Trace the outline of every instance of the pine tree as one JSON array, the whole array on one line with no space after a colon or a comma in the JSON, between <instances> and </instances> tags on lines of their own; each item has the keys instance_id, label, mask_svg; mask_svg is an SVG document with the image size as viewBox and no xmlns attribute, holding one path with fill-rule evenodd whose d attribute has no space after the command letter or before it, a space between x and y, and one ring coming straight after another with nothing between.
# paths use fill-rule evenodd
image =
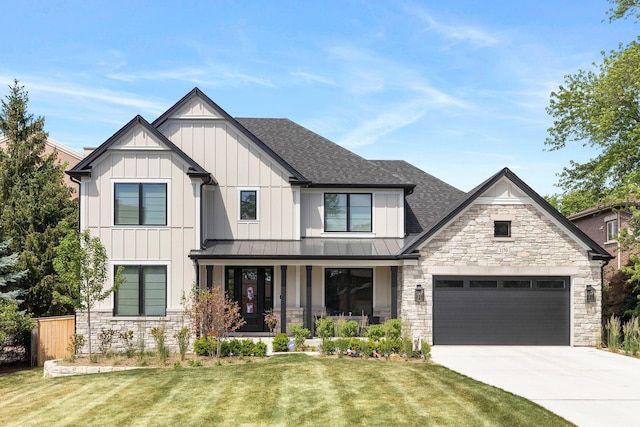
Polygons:
<instances>
[{"instance_id":1,"label":"pine tree","mask_svg":"<svg viewBox=\"0 0 640 427\"><path fill-rule=\"evenodd\" d=\"M73 313L73 307L67 304L58 304L58 300L54 298L54 292L63 287L53 268L54 249L77 220L77 203L70 199L71 190L63 182L64 167L56 161L57 153L45 154L45 146L48 135L44 130L44 117L35 118L27 112L28 93L16 80L10 88L10 93L2 103L0 114L0 131L7 139L6 149L0 153L0 240L10 240L10 248L13 253L18 253L17 270L26 270L26 274L18 280L17 285L26 291L23 307L35 316Z\"/></svg>"}]
</instances>

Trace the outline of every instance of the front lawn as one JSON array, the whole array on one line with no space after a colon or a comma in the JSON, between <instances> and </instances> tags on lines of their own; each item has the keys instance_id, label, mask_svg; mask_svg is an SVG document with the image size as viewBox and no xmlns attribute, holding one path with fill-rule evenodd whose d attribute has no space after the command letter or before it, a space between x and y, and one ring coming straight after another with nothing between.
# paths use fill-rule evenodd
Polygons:
<instances>
[{"instance_id":1,"label":"front lawn","mask_svg":"<svg viewBox=\"0 0 640 427\"><path fill-rule=\"evenodd\" d=\"M24 371L0 376L0 426L48 425L266 425L416 425L565 426L571 424L533 403L490 386L482 384L437 365L377 360L323 358L300 355L273 356L262 363L224 364L207 368L149 369L61 378L43 379L41 370Z\"/></svg>"}]
</instances>

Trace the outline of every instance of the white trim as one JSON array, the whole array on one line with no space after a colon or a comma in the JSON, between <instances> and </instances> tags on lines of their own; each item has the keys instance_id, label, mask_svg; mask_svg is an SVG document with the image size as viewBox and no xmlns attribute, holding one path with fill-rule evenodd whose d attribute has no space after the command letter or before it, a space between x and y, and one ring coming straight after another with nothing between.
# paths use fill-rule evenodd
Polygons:
<instances>
[{"instance_id":1,"label":"white trim","mask_svg":"<svg viewBox=\"0 0 640 427\"><path fill-rule=\"evenodd\" d=\"M569 346L574 346L575 336L574 330L575 326L575 302L577 289L574 285L574 277L569 275L570 297L570 342Z\"/></svg>"},{"instance_id":2,"label":"white trim","mask_svg":"<svg viewBox=\"0 0 640 427\"><path fill-rule=\"evenodd\" d=\"M516 205L531 204L532 200L528 197L492 197L480 196L475 200L473 204L501 205Z\"/></svg>"},{"instance_id":3,"label":"white trim","mask_svg":"<svg viewBox=\"0 0 640 427\"><path fill-rule=\"evenodd\" d=\"M110 196L111 222L111 227L118 229L134 228L137 229L156 229L171 228L171 196L172 190L170 178L111 178L111 192ZM155 184L165 183L167 187L166 196L167 197L166 204L166 225L123 225L115 224L115 184L119 183Z\"/></svg>"},{"instance_id":4,"label":"white trim","mask_svg":"<svg viewBox=\"0 0 640 427\"><path fill-rule=\"evenodd\" d=\"M80 197L79 206L80 213L79 218L79 225L80 231L84 231L87 227L88 202L87 185L92 182L91 177L82 177L80 181L80 186L79 193L80 191L79 199Z\"/></svg>"},{"instance_id":5,"label":"white trim","mask_svg":"<svg viewBox=\"0 0 640 427\"><path fill-rule=\"evenodd\" d=\"M260 187L237 187L237 209L238 207L237 219L238 223L247 224L255 223L259 223L260 219ZM248 220L240 218L241 214L241 191L255 191L256 195L256 219L248 219Z\"/></svg>"},{"instance_id":6,"label":"white trim","mask_svg":"<svg viewBox=\"0 0 640 427\"><path fill-rule=\"evenodd\" d=\"M299 188L292 187L293 195L294 209L293 228L294 226L293 233L293 240L300 240L301 238L301 193Z\"/></svg>"},{"instance_id":7,"label":"white trim","mask_svg":"<svg viewBox=\"0 0 640 427\"><path fill-rule=\"evenodd\" d=\"M201 248L201 216L203 195L202 194L202 186L197 182L191 182L194 187L195 199L195 222L194 226L195 232L194 240L195 244L194 248Z\"/></svg>"}]
</instances>

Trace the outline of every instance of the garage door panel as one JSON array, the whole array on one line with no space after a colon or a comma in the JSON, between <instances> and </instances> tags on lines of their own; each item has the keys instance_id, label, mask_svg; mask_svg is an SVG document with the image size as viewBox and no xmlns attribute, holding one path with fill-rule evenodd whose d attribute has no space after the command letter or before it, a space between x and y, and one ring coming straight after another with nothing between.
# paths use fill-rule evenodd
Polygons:
<instances>
[{"instance_id":1,"label":"garage door panel","mask_svg":"<svg viewBox=\"0 0 640 427\"><path fill-rule=\"evenodd\" d=\"M570 345L570 317L569 294L568 290L514 289L434 288L434 344L518 345Z\"/></svg>"}]
</instances>

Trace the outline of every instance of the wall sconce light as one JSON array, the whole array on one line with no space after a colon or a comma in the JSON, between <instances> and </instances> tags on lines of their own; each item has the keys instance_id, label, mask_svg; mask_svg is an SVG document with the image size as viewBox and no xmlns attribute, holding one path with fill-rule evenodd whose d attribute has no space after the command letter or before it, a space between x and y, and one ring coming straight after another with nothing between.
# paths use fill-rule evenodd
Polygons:
<instances>
[{"instance_id":1,"label":"wall sconce light","mask_svg":"<svg viewBox=\"0 0 640 427\"><path fill-rule=\"evenodd\" d=\"M415 289L415 302L423 302L424 300L424 289L421 284L418 284Z\"/></svg>"},{"instance_id":2,"label":"wall sconce light","mask_svg":"<svg viewBox=\"0 0 640 427\"><path fill-rule=\"evenodd\" d=\"M586 287L585 294L585 299L586 303L595 303L596 301L595 289L593 286L589 285Z\"/></svg>"}]
</instances>

